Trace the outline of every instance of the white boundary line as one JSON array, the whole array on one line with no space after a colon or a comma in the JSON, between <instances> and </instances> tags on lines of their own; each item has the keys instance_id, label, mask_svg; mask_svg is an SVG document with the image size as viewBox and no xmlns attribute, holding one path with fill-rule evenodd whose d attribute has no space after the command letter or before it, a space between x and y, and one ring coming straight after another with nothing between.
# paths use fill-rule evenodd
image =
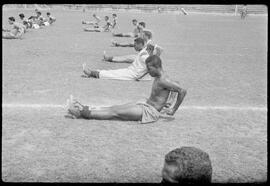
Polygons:
<instances>
[{"instance_id":1,"label":"white boundary line","mask_svg":"<svg viewBox=\"0 0 270 186\"><path fill-rule=\"evenodd\" d=\"M256 111L267 111L267 108L265 107L253 107L249 106L245 107L224 106L180 106L180 109L191 110L232 110L249 111L247 110ZM9 104L3 103L2 106L2 108L31 108L35 109L50 108L63 108L63 110L66 106L65 105L55 104ZM97 105L92 105L90 106L97 107L101 107L106 105L101 105L95 106Z\"/></svg>"}]
</instances>

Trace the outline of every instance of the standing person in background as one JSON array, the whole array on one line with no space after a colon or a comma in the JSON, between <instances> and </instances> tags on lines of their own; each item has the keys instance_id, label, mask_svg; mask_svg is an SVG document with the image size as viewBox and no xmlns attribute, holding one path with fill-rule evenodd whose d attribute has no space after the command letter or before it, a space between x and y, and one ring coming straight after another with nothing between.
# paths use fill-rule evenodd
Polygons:
<instances>
[{"instance_id":1,"label":"standing person in background","mask_svg":"<svg viewBox=\"0 0 270 186\"><path fill-rule=\"evenodd\" d=\"M241 19L245 19L245 18L247 15L247 6L248 5L244 4L242 9L241 12Z\"/></svg>"},{"instance_id":2,"label":"standing person in background","mask_svg":"<svg viewBox=\"0 0 270 186\"><path fill-rule=\"evenodd\" d=\"M112 14L112 20L113 18L112 25L112 29L115 29L117 24L117 14L113 13L115 14Z\"/></svg>"}]
</instances>

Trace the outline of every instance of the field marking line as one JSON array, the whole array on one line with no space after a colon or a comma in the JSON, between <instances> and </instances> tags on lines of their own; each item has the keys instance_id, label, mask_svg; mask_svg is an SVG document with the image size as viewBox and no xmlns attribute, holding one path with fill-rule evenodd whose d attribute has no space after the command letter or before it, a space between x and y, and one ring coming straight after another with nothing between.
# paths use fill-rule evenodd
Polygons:
<instances>
[{"instance_id":1,"label":"field marking line","mask_svg":"<svg viewBox=\"0 0 270 186\"><path fill-rule=\"evenodd\" d=\"M179 110L180 109L189 110L242 110L263 111L267 111L267 107L257 107L251 106L243 107L245 106L240 107L230 106L180 106ZM66 108L66 105L54 104L18 104L12 103L14 104L9 104L3 103L2 106L2 108L31 108L35 109L36 108ZM100 107L107 106L109 105L90 105L93 107Z\"/></svg>"}]
</instances>

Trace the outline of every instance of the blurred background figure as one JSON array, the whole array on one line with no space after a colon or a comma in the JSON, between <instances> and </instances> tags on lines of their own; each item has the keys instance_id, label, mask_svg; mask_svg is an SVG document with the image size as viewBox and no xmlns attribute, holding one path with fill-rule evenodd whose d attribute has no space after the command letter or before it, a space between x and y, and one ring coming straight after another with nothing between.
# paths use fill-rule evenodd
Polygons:
<instances>
[{"instance_id":1,"label":"blurred background figure","mask_svg":"<svg viewBox=\"0 0 270 186\"><path fill-rule=\"evenodd\" d=\"M247 5L245 5L247 4L243 5L243 7L241 11L241 19L245 19L245 18L247 15Z\"/></svg>"}]
</instances>

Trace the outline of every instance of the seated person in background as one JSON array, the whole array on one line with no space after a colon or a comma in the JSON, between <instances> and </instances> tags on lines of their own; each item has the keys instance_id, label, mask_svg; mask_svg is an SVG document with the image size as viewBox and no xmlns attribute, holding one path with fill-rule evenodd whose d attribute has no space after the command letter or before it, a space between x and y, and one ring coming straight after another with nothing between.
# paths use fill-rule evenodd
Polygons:
<instances>
[{"instance_id":1,"label":"seated person in background","mask_svg":"<svg viewBox=\"0 0 270 186\"><path fill-rule=\"evenodd\" d=\"M160 56L163 51L163 50L160 46L153 44L152 40L152 32L148 30L144 30L142 35L142 39L144 39L145 45L146 46L148 47L148 51L152 51L155 55ZM115 56L107 56L105 52L104 53L103 60L105 61L119 63L131 63L135 61L136 55L132 54L134 55ZM134 48L134 44L129 44L132 45Z\"/></svg>"},{"instance_id":2,"label":"seated person in background","mask_svg":"<svg viewBox=\"0 0 270 186\"><path fill-rule=\"evenodd\" d=\"M84 28L84 31L93 32L107 32L111 31L112 24L110 23L109 18L110 17L106 16L104 18L106 23L105 24L104 26L100 28L101 27L93 28L95 29L91 28Z\"/></svg>"},{"instance_id":3,"label":"seated person in background","mask_svg":"<svg viewBox=\"0 0 270 186\"><path fill-rule=\"evenodd\" d=\"M13 28L11 30L7 29L2 29L2 38L7 39L18 39L22 37L23 33L24 33L26 28L23 24L16 22L15 23L15 18L13 17L9 17L8 20L9 24L13 26Z\"/></svg>"},{"instance_id":4,"label":"seated person in background","mask_svg":"<svg viewBox=\"0 0 270 186\"><path fill-rule=\"evenodd\" d=\"M44 26L44 22L45 20L43 16L42 16L40 11L38 11L37 14L36 23L40 26Z\"/></svg>"},{"instance_id":5,"label":"seated person in background","mask_svg":"<svg viewBox=\"0 0 270 186\"><path fill-rule=\"evenodd\" d=\"M133 61L131 65L126 68L110 70L93 70L89 68L86 68L86 64L83 64L83 69L84 77L92 78L107 79L128 80L138 81L141 80L151 80L151 77L147 76L146 77L147 72L146 63L145 65L145 60L149 55L149 54L146 50L144 39L140 38L136 38L134 41L134 48L138 53L135 58L132 59Z\"/></svg>"},{"instance_id":6,"label":"seated person in background","mask_svg":"<svg viewBox=\"0 0 270 186\"><path fill-rule=\"evenodd\" d=\"M35 29L37 29L41 28L42 25L43 27L44 23L44 19L41 15L41 12L40 11L36 11L36 16L30 16L29 19L32 23L32 27Z\"/></svg>"},{"instance_id":7,"label":"seated person in background","mask_svg":"<svg viewBox=\"0 0 270 186\"><path fill-rule=\"evenodd\" d=\"M135 19L132 20L133 27L134 25L134 29L133 32L123 33L113 33L113 36L116 37L137 37L139 32L138 27L138 21Z\"/></svg>"},{"instance_id":8,"label":"seated person in background","mask_svg":"<svg viewBox=\"0 0 270 186\"><path fill-rule=\"evenodd\" d=\"M168 183L189 184L194 184L198 185L211 183L212 175L212 168L211 161L208 154L200 149L193 147L183 147L172 150L167 155L166 153L164 165L162 171L162 183L164 184Z\"/></svg>"},{"instance_id":9,"label":"seated person in background","mask_svg":"<svg viewBox=\"0 0 270 186\"><path fill-rule=\"evenodd\" d=\"M99 17L94 13L92 16L94 17L95 21L82 21L82 24L93 25L97 27L98 27L101 20L100 17Z\"/></svg>"},{"instance_id":10,"label":"seated person in background","mask_svg":"<svg viewBox=\"0 0 270 186\"><path fill-rule=\"evenodd\" d=\"M152 32L149 30L145 30L147 29L140 28L140 32L139 37L141 37L145 39L146 43L150 41L151 41L152 36ZM134 43L121 43L117 42L114 40L112 40L112 46L119 47L134 47Z\"/></svg>"},{"instance_id":11,"label":"seated person in background","mask_svg":"<svg viewBox=\"0 0 270 186\"><path fill-rule=\"evenodd\" d=\"M19 15L21 22L22 20L23 25L25 25L27 29L31 28L32 26L32 22L25 18L24 14L22 13L19 14Z\"/></svg>"},{"instance_id":12,"label":"seated person in background","mask_svg":"<svg viewBox=\"0 0 270 186\"><path fill-rule=\"evenodd\" d=\"M166 114L171 116L175 114L182 102L186 94L186 90L180 87L179 83L170 79L168 75L163 71L161 59L157 56L154 55L147 58L146 61L147 71L154 79L152 86L152 90L149 98L145 100L133 103L129 103L121 105L116 105L108 107L92 108L89 106L83 105L79 102L73 99L73 97L67 100L67 109L69 116L75 119L83 119L112 120L133 121L137 121L141 123L149 123L158 121L160 116L160 112L165 105L168 97L171 91L174 91L178 93L176 104L170 110L166 110Z\"/></svg>"},{"instance_id":13,"label":"seated person in background","mask_svg":"<svg viewBox=\"0 0 270 186\"><path fill-rule=\"evenodd\" d=\"M45 21L49 23L50 25L56 21L56 17L55 19L52 15L51 17L51 13L49 12L47 12L47 18L45 18Z\"/></svg>"}]
</instances>

